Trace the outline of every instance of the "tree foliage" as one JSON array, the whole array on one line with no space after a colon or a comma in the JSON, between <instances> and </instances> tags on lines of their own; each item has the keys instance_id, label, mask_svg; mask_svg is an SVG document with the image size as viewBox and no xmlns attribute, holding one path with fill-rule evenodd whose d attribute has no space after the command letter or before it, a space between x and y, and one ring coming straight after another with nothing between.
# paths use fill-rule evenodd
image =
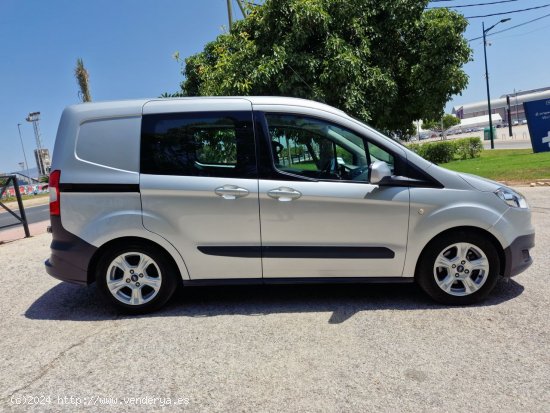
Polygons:
<instances>
[{"instance_id":1,"label":"tree foliage","mask_svg":"<svg viewBox=\"0 0 550 413\"><path fill-rule=\"evenodd\" d=\"M77 62L75 69L75 77L80 88L79 95L83 102L91 102L92 100L89 85L89 76L88 72L84 66L83 60L78 57Z\"/></svg>"},{"instance_id":2,"label":"tree foliage","mask_svg":"<svg viewBox=\"0 0 550 413\"><path fill-rule=\"evenodd\" d=\"M428 1L410 0L391 1L365 0L266 0L263 5L251 8L246 18L235 23L232 30L206 45L203 51L185 59L181 91L171 95L278 95L308 98L332 105L383 130L410 134L413 120L425 118L438 119L442 114L445 103L466 87L468 78L462 67L470 58L471 51L462 35L468 23L462 15L447 9L425 9Z\"/></svg>"},{"instance_id":3,"label":"tree foliage","mask_svg":"<svg viewBox=\"0 0 550 413\"><path fill-rule=\"evenodd\" d=\"M445 114L440 119L434 120L423 120L422 127L427 130L443 131L447 130L453 126L460 124L460 119L455 116L451 114Z\"/></svg>"}]
</instances>

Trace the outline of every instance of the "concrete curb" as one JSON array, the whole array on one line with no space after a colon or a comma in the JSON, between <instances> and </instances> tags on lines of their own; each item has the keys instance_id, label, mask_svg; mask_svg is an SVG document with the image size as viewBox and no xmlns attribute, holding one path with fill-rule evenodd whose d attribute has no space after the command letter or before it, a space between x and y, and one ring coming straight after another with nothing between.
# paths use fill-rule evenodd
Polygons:
<instances>
[{"instance_id":1,"label":"concrete curb","mask_svg":"<svg viewBox=\"0 0 550 413\"><path fill-rule=\"evenodd\" d=\"M22 225L18 225L11 229L0 232L0 245L4 243L10 242L25 238L25 234L24 229ZM47 232L47 228L50 224L50 220L46 220L38 222L29 225L29 229L31 236L42 234Z\"/></svg>"}]
</instances>

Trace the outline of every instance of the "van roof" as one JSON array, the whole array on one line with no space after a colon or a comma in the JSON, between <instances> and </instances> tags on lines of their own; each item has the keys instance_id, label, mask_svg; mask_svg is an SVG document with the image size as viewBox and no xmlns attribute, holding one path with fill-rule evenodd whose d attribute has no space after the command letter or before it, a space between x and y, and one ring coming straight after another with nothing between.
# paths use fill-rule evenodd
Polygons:
<instances>
[{"instance_id":1,"label":"van roof","mask_svg":"<svg viewBox=\"0 0 550 413\"><path fill-rule=\"evenodd\" d=\"M105 116L109 112L113 111L120 115L123 113L130 115L136 115L141 114L143 106L147 103L152 102L174 102L179 100L186 101L192 100L213 101L242 99L250 101L253 106L260 105L283 105L313 108L321 110L342 116L349 117L345 112L323 103L305 99L289 97L271 96L241 96L205 97L201 96L199 97L159 98L124 100L82 103L69 106L70 111L77 113L87 118L92 118Z\"/></svg>"}]
</instances>

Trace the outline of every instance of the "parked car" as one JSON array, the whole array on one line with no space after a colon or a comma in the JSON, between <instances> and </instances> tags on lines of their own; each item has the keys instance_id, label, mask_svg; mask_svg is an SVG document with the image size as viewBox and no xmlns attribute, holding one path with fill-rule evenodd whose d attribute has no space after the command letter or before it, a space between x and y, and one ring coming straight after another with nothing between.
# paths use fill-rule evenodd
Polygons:
<instances>
[{"instance_id":1,"label":"parked car","mask_svg":"<svg viewBox=\"0 0 550 413\"><path fill-rule=\"evenodd\" d=\"M373 282L417 282L428 295L441 303L463 305L476 302L488 296L500 276L511 277L526 269L532 262L529 252L535 242L530 210L522 195L495 182L438 167L340 110L313 101L276 97L221 97L141 100L83 104L67 107L62 115L56 139L50 179L51 256L45 263L47 272L58 279L79 284L97 283L99 289L116 307L135 314L159 308L170 299L179 283L186 287L215 284L249 284ZM297 145L305 151L299 161L290 156ZM273 142L284 148L275 152Z\"/></svg>"}]
</instances>

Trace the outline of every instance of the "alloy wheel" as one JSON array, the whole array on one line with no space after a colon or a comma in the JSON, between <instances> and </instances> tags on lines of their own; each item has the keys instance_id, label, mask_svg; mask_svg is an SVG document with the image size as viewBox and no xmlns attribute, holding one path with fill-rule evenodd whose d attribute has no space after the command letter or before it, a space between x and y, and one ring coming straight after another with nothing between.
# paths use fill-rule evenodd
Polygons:
<instances>
[{"instance_id":1,"label":"alloy wheel","mask_svg":"<svg viewBox=\"0 0 550 413\"><path fill-rule=\"evenodd\" d=\"M466 296L474 293L482 287L488 278L490 268L488 259L486 255L480 248L473 244L465 242L461 242L450 245L441 251L436 258L433 268L433 272L436 283L440 288L448 294L455 296Z\"/></svg>"},{"instance_id":2,"label":"alloy wheel","mask_svg":"<svg viewBox=\"0 0 550 413\"><path fill-rule=\"evenodd\" d=\"M152 300L158 293L162 284L162 275L158 264L149 256L143 253L137 252L126 252L114 258L108 267L106 275L106 285L111 294L119 301L125 304L135 306L146 304Z\"/></svg>"}]
</instances>

